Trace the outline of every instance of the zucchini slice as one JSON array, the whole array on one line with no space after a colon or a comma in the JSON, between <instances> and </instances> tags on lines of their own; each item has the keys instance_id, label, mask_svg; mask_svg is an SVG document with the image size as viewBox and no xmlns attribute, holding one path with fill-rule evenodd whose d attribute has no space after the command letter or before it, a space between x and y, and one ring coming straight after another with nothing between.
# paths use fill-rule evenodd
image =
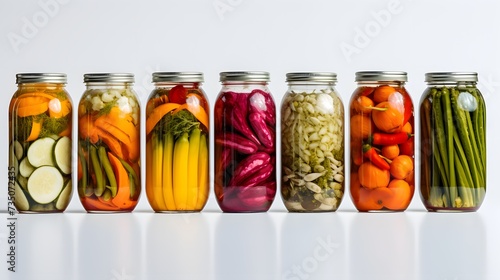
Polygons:
<instances>
[{"instance_id":1,"label":"zucchini slice","mask_svg":"<svg viewBox=\"0 0 500 280\"><path fill-rule=\"evenodd\" d=\"M32 173L35 169L30 163L27 158L26 156L24 159L22 159L19 165L19 172L21 176L28 178Z\"/></svg>"},{"instance_id":2,"label":"zucchini slice","mask_svg":"<svg viewBox=\"0 0 500 280\"><path fill-rule=\"evenodd\" d=\"M20 186L23 190L27 191L27 185L28 179L20 175L17 178L17 180Z\"/></svg>"},{"instance_id":3,"label":"zucchini slice","mask_svg":"<svg viewBox=\"0 0 500 280\"><path fill-rule=\"evenodd\" d=\"M15 194L14 203L18 211L28 211L30 206L27 198L19 184L16 181L15 184Z\"/></svg>"},{"instance_id":4,"label":"zucchini slice","mask_svg":"<svg viewBox=\"0 0 500 280\"><path fill-rule=\"evenodd\" d=\"M11 147L10 151L9 149L9 171L11 171L10 167L11 168L12 166L14 169L14 173L15 177L17 177L19 173L19 161L16 156L13 147Z\"/></svg>"},{"instance_id":5,"label":"zucchini slice","mask_svg":"<svg viewBox=\"0 0 500 280\"><path fill-rule=\"evenodd\" d=\"M70 201L72 192L72 180L68 180L64 188L61 192L59 196L55 205L58 210L63 211L68 205Z\"/></svg>"},{"instance_id":6,"label":"zucchini slice","mask_svg":"<svg viewBox=\"0 0 500 280\"><path fill-rule=\"evenodd\" d=\"M52 153L54 145L56 141L50 137L46 137L37 140L28 148L27 157L29 161L33 167L38 167L48 165L53 166L54 164L52 158Z\"/></svg>"},{"instance_id":7,"label":"zucchini slice","mask_svg":"<svg viewBox=\"0 0 500 280\"><path fill-rule=\"evenodd\" d=\"M53 153L53 160L58 168L62 173L67 175L71 173L71 159L72 145L71 140L68 136L64 136L57 140L54 146Z\"/></svg>"},{"instance_id":8,"label":"zucchini slice","mask_svg":"<svg viewBox=\"0 0 500 280\"><path fill-rule=\"evenodd\" d=\"M11 145L11 149L13 149L15 155L18 160L21 160L24 154L24 149L20 142L16 140L14 141L13 141Z\"/></svg>"},{"instance_id":9,"label":"zucchini slice","mask_svg":"<svg viewBox=\"0 0 500 280\"><path fill-rule=\"evenodd\" d=\"M28 191L32 198L37 202L41 204L47 204L55 200L59 195L63 187L64 181L63 177L57 168L49 166L43 166L38 168L33 172L28 180Z\"/></svg>"}]
</instances>

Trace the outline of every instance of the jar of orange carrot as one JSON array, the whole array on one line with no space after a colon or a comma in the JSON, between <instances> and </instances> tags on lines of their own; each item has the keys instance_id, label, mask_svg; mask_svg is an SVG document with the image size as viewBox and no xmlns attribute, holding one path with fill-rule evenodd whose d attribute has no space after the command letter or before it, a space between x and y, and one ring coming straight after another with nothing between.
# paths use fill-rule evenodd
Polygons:
<instances>
[{"instance_id":1,"label":"jar of orange carrot","mask_svg":"<svg viewBox=\"0 0 500 280\"><path fill-rule=\"evenodd\" d=\"M13 203L19 212L31 213L63 212L69 204L72 194L72 159L71 155L72 139L72 103L68 93L65 88L66 80L66 75L57 73L24 73L16 75L18 88L11 100L9 108L9 179L8 190L10 203Z\"/></svg>"},{"instance_id":2,"label":"jar of orange carrot","mask_svg":"<svg viewBox=\"0 0 500 280\"><path fill-rule=\"evenodd\" d=\"M80 101L78 109L78 193L84 208L89 212L131 212L137 204L141 189L140 172L140 109L136 94L133 89L134 78L133 74L121 73L97 73L93 74L84 74L84 80L87 88Z\"/></svg>"},{"instance_id":3,"label":"jar of orange carrot","mask_svg":"<svg viewBox=\"0 0 500 280\"><path fill-rule=\"evenodd\" d=\"M361 212L376 211L404 211L408 206L414 194L414 127L413 104L409 95L404 86L407 80L407 72L370 71L356 72L356 80L358 87L354 92L350 101L350 147L351 153L350 186L351 197L356 208Z\"/></svg>"},{"instance_id":4,"label":"jar of orange carrot","mask_svg":"<svg viewBox=\"0 0 500 280\"><path fill-rule=\"evenodd\" d=\"M208 199L209 187L209 105L205 94L201 87L204 80L201 72L157 72L152 74L155 88L149 97L146 109L146 191L149 203L155 212L198 212L203 209Z\"/></svg>"}]
</instances>

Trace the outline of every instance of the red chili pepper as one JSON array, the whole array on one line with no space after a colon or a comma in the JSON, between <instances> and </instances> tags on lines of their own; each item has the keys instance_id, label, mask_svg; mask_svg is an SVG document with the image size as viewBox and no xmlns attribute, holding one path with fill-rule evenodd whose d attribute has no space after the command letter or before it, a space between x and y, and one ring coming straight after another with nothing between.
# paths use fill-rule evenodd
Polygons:
<instances>
[{"instance_id":1,"label":"red chili pepper","mask_svg":"<svg viewBox=\"0 0 500 280\"><path fill-rule=\"evenodd\" d=\"M229 186L238 186L248 179L257 176L261 173L259 171L270 165L271 158L267 153L259 152L254 154L247 157L240 162L235 169L233 177L229 182Z\"/></svg>"},{"instance_id":2,"label":"red chili pepper","mask_svg":"<svg viewBox=\"0 0 500 280\"><path fill-rule=\"evenodd\" d=\"M389 163L378 154L374 147L370 146L369 144L365 144L364 146L363 144L363 152L364 156L370 160L374 165L383 170L390 170L390 166Z\"/></svg>"},{"instance_id":3,"label":"red chili pepper","mask_svg":"<svg viewBox=\"0 0 500 280\"><path fill-rule=\"evenodd\" d=\"M249 187L254 187L261 183L265 181L270 177L274 170L274 166L271 164L266 164L266 165L262 167L255 172L240 184L244 185L242 186Z\"/></svg>"},{"instance_id":4,"label":"red chili pepper","mask_svg":"<svg viewBox=\"0 0 500 280\"><path fill-rule=\"evenodd\" d=\"M401 155L413 156L414 154L414 139L413 137L411 138L405 142L399 145Z\"/></svg>"},{"instance_id":5,"label":"red chili pepper","mask_svg":"<svg viewBox=\"0 0 500 280\"><path fill-rule=\"evenodd\" d=\"M268 127L262 115L258 113L250 113L249 116L249 120L250 124L258 138L263 145L268 148L273 148L274 146L274 137L273 133Z\"/></svg>"},{"instance_id":6,"label":"red chili pepper","mask_svg":"<svg viewBox=\"0 0 500 280\"><path fill-rule=\"evenodd\" d=\"M259 145L261 144L249 126L247 119L248 115L248 102L246 94L240 94L233 92L225 92L223 95L222 100L225 100L224 109L225 119L235 130L239 132L247 138Z\"/></svg>"},{"instance_id":7,"label":"red chili pepper","mask_svg":"<svg viewBox=\"0 0 500 280\"><path fill-rule=\"evenodd\" d=\"M227 132L222 135L217 136L215 140L216 144L219 144L224 146L225 147L233 149L241 153L246 154L251 154L256 152L258 148L258 146L253 142L243 137L236 134Z\"/></svg>"},{"instance_id":8,"label":"red chili pepper","mask_svg":"<svg viewBox=\"0 0 500 280\"><path fill-rule=\"evenodd\" d=\"M410 97L408 93L407 93L403 95L404 97L404 115L403 124L404 124L409 121L409 120L413 114L413 104Z\"/></svg>"},{"instance_id":9,"label":"red chili pepper","mask_svg":"<svg viewBox=\"0 0 500 280\"><path fill-rule=\"evenodd\" d=\"M374 133L371 137L370 142L374 145L392 145L401 144L405 142L412 137L412 134L411 134L404 132L397 132L399 133L394 133L390 134L386 133Z\"/></svg>"},{"instance_id":10,"label":"red chili pepper","mask_svg":"<svg viewBox=\"0 0 500 280\"><path fill-rule=\"evenodd\" d=\"M186 103L187 90L182 86L184 85L177 85L171 89L168 95L169 100L173 103L182 104Z\"/></svg>"}]
</instances>

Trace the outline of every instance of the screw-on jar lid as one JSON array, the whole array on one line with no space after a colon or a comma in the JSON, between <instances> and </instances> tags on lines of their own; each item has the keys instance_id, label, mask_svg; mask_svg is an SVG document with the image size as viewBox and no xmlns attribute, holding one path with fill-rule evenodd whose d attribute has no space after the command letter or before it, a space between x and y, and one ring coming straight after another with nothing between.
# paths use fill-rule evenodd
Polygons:
<instances>
[{"instance_id":1,"label":"screw-on jar lid","mask_svg":"<svg viewBox=\"0 0 500 280\"><path fill-rule=\"evenodd\" d=\"M396 82L407 82L407 73L402 71L361 71L355 73L356 77L356 82L367 81L375 81Z\"/></svg>"},{"instance_id":2,"label":"screw-on jar lid","mask_svg":"<svg viewBox=\"0 0 500 280\"><path fill-rule=\"evenodd\" d=\"M260 82L269 82L270 80L270 76L268 72L260 71L240 71L236 72L221 72L220 75L220 82L233 81L239 81Z\"/></svg>"},{"instance_id":3,"label":"screw-on jar lid","mask_svg":"<svg viewBox=\"0 0 500 280\"><path fill-rule=\"evenodd\" d=\"M120 83L134 83L134 74L128 73L91 73L87 74L84 74L84 83L101 82L109 83L113 82Z\"/></svg>"},{"instance_id":4,"label":"screw-on jar lid","mask_svg":"<svg viewBox=\"0 0 500 280\"><path fill-rule=\"evenodd\" d=\"M478 74L475 72L433 72L429 73L425 73L425 82L430 83L456 82L477 82L478 80Z\"/></svg>"},{"instance_id":5,"label":"screw-on jar lid","mask_svg":"<svg viewBox=\"0 0 500 280\"><path fill-rule=\"evenodd\" d=\"M20 73L16 74L16 84L31 83L59 83L66 84L67 82L67 78L66 74L58 73Z\"/></svg>"},{"instance_id":6,"label":"screw-on jar lid","mask_svg":"<svg viewBox=\"0 0 500 280\"><path fill-rule=\"evenodd\" d=\"M186 82L197 83L204 82L204 80L203 73L199 72L156 72L152 74L152 81L153 83L162 82Z\"/></svg>"},{"instance_id":7,"label":"screw-on jar lid","mask_svg":"<svg viewBox=\"0 0 500 280\"><path fill-rule=\"evenodd\" d=\"M295 72L293 73L287 73L286 76L286 82L308 82L329 83L336 83L337 81L337 75L336 73L328 72Z\"/></svg>"}]
</instances>

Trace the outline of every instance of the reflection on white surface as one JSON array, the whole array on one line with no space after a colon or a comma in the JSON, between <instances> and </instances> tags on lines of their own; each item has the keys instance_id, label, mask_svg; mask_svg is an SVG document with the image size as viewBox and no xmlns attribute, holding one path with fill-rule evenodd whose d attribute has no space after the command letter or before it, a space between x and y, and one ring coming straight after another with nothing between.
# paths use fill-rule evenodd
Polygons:
<instances>
[{"instance_id":1,"label":"reflection on white surface","mask_svg":"<svg viewBox=\"0 0 500 280\"><path fill-rule=\"evenodd\" d=\"M353 218L350 233L349 247L350 271L350 279L357 280L375 279L388 280L415 279L415 243L414 230L411 225L409 219L405 213L359 213Z\"/></svg>"},{"instance_id":2,"label":"reflection on white surface","mask_svg":"<svg viewBox=\"0 0 500 280\"><path fill-rule=\"evenodd\" d=\"M298 280L299 279L346 279L346 248L347 246L342 222L337 214L327 213L310 214L298 213L288 213L285 217L283 226L281 232L281 275L280 279Z\"/></svg>"},{"instance_id":3,"label":"reflection on white surface","mask_svg":"<svg viewBox=\"0 0 500 280\"><path fill-rule=\"evenodd\" d=\"M25 214L17 216L17 238L16 242L17 246L17 272L10 275L11 279L74 279L74 271L73 262L74 258L73 239L71 228L68 222L66 215L60 214Z\"/></svg>"},{"instance_id":4,"label":"reflection on white surface","mask_svg":"<svg viewBox=\"0 0 500 280\"><path fill-rule=\"evenodd\" d=\"M476 280L485 279L486 275L486 265L487 261L485 228L483 222L479 213L451 213L443 215L442 213L433 213L426 215L420 229L420 275L422 280L443 279L467 279Z\"/></svg>"},{"instance_id":5,"label":"reflection on white surface","mask_svg":"<svg viewBox=\"0 0 500 280\"><path fill-rule=\"evenodd\" d=\"M270 219L268 213L243 214L235 214L225 213L220 215L216 223L215 250L215 274L217 280L228 279L226 280L261 279L278 279L278 265L276 232L273 223Z\"/></svg>"},{"instance_id":6,"label":"reflection on white surface","mask_svg":"<svg viewBox=\"0 0 500 280\"><path fill-rule=\"evenodd\" d=\"M79 228L77 252L77 267L78 279L91 279L95 280L100 279L106 280L115 279L139 279L141 274L141 245L142 241L139 226L134 215L128 213L124 214L86 214Z\"/></svg>"},{"instance_id":7,"label":"reflection on white surface","mask_svg":"<svg viewBox=\"0 0 500 280\"><path fill-rule=\"evenodd\" d=\"M147 228L146 241L146 269L147 279L208 279L211 272L212 262L210 233L206 216L199 213L193 214L154 214L150 221Z\"/></svg>"}]
</instances>

